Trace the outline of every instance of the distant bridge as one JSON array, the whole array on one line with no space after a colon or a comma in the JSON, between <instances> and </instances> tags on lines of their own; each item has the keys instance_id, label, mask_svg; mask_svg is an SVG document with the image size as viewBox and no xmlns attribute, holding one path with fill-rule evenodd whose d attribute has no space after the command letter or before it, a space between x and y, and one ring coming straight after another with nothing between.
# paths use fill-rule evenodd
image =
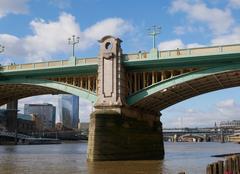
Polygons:
<instances>
[{"instance_id":1,"label":"distant bridge","mask_svg":"<svg viewBox=\"0 0 240 174\"><path fill-rule=\"evenodd\" d=\"M177 128L163 129L163 134L165 141L183 141L188 138L191 139L195 139L199 141L209 141L212 139L218 139L219 142L223 135L224 136L232 135L234 132L234 130L232 129L224 129L213 127L212 128L208 127L209 128L198 128L200 129L194 128L186 128L188 129Z\"/></svg>"}]
</instances>

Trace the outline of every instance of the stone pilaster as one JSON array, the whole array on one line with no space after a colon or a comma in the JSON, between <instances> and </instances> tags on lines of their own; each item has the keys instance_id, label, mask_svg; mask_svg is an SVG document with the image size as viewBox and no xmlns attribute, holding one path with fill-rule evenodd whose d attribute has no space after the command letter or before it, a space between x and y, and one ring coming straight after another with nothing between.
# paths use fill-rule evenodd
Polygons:
<instances>
[{"instance_id":1,"label":"stone pilaster","mask_svg":"<svg viewBox=\"0 0 240 174\"><path fill-rule=\"evenodd\" d=\"M115 38L111 36L105 36L99 41L100 43L99 65L98 70L98 99L95 106L96 108L111 107L120 107L124 104L125 94L125 88L124 69L122 65L122 57L121 40L117 38Z\"/></svg>"}]
</instances>

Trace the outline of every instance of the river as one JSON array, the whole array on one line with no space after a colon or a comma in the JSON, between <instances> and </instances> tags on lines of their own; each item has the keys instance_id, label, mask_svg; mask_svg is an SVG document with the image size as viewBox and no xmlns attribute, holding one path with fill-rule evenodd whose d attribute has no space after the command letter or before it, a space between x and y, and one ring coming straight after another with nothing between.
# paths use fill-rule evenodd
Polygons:
<instances>
[{"instance_id":1,"label":"river","mask_svg":"<svg viewBox=\"0 0 240 174\"><path fill-rule=\"evenodd\" d=\"M29 145L7 146L0 146L0 174L89 174L162 174L176 174L181 171L185 171L189 174L204 174L206 166L209 163L218 160L222 158L214 158L209 156L219 154L240 152L240 145L231 143L170 143L165 143L165 159L161 161L123 161L101 162L88 163L86 160L86 155L87 143L85 142L68 143L53 145Z\"/></svg>"}]
</instances>

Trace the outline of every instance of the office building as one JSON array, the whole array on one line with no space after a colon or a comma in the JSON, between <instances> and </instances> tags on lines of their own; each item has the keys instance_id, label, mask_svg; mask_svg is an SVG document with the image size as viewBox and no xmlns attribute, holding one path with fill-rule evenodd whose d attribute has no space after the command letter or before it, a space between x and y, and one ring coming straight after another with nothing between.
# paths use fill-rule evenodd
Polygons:
<instances>
[{"instance_id":1,"label":"office building","mask_svg":"<svg viewBox=\"0 0 240 174\"><path fill-rule=\"evenodd\" d=\"M60 122L62 123L63 127L70 128L78 129L79 117L79 97L71 95L63 94L65 95L59 95L59 110Z\"/></svg>"},{"instance_id":2,"label":"office building","mask_svg":"<svg viewBox=\"0 0 240 174\"><path fill-rule=\"evenodd\" d=\"M41 120L43 129L51 129L55 127L56 113L56 107L51 104L25 104L24 107L24 114L33 114L35 115Z\"/></svg>"}]
</instances>

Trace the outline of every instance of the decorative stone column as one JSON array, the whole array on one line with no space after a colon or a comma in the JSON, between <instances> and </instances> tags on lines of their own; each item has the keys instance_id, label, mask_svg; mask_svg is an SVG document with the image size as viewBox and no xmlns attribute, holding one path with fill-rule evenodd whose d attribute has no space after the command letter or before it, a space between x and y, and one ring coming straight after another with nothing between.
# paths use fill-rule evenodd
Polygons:
<instances>
[{"instance_id":1,"label":"decorative stone column","mask_svg":"<svg viewBox=\"0 0 240 174\"><path fill-rule=\"evenodd\" d=\"M106 108L121 107L124 103L125 94L124 91L125 91L124 70L122 64L122 52L121 45L120 45L122 41L118 38L115 38L111 36L105 36L99 41L100 43L99 68L98 66L98 99L96 103L95 108Z\"/></svg>"}]
</instances>

